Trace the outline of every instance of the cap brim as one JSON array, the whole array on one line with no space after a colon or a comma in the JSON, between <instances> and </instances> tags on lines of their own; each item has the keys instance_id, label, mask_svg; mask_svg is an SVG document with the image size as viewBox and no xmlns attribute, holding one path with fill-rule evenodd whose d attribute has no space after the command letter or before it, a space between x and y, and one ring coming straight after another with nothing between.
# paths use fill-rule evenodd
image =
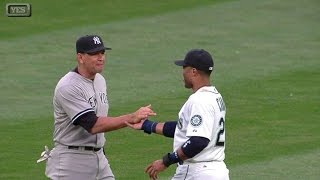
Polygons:
<instances>
[{"instance_id":1,"label":"cap brim","mask_svg":"<svg viewBox=\"0 0 320 180\"><path fill-rule=\"evenodd\" d=\"M186 65L184 61L185 60L178 60L174 62L176 65L181 66L185 66Z\"/></svg>"},{"instance_id":2,"label":"cap brim","mask_svg":"<svg viewBox=\"0 0 320 180\"><path fill-rule=\"evenodd\" d=\"M107 47L98 47L96 48L95 48L89 51L83 52L86 53L91 53L98 52L104 50L111 50L111 48Z\"/></svg>"}]
</instances>

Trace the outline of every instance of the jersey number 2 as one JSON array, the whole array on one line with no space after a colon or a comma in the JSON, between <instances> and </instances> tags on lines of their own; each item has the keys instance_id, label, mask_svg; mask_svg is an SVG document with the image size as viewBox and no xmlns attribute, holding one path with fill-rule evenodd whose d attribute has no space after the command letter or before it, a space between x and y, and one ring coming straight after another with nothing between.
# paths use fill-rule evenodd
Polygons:
<instances>
[{"instance_id":1,"label":"jersey number 2","mask_svg":"<svg viewBox=\"0 0 320 180\"><path fill-rule=\"evenodd\" d=\"M225 142L221 140L220 141L220 137L224 135L225 127L225 123L223 118L221 118L219 122L219 125L221 128L217 135L216 146L224 146Z\"/></svg>"}]
</instances>

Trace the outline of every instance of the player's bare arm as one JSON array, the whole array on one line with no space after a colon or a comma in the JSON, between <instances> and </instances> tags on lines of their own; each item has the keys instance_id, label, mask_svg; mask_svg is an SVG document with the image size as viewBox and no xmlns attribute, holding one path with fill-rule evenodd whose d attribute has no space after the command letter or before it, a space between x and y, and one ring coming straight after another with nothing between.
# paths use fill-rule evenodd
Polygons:
<instances>
[{"instance_id":1,"label":"player's bare arm","mask_svg":"<svg viewBox=\"0 0 320 180\"><path fill-rule=\"evenodd\" d=\"M145 172L148 173L150 178L153 179L158 179L158 174L163 171L168 167L173 164L180 163L178 162L182 163L183 161L193 157L200 153L209 143L209 139L203 137L193 136L188 140L179 148L175 151L171 153L169 153L163 156L163 158L155 161L146 168Z\"/></svg>"},{"instance_id":2,"label":"player's bare arm","mask_svg":"<svg viewBox=\"0 0 320 180\"><path fill-rule=\"evenodd\" d=\"M176 121L161 122L157 122L153 121L146 119L148 120L139 121L141 122L133 124L131 123L126 123L127 125L128 126L134 129L139 130L144 130L144 132L148 134L155 133L160 135L164 135L164 136L173 138L174 136L174 134L177 123Z\"/></svg>"},{"instance_id":3,"label":"player's bare arm","mask_svg":"<svg viewBox=\"0 0 320 180\"><path fill-rule=\"evenodd\" d=\"M161 135L163 135L163 127L165 123L159 123L153 122L149 120L143 120L138 123L133 124L131 123L126 122L127 126L131 127L132 129L139 130L144 130L145 127L146 129L146 123L147 125L148 121L153 123L155 124L150 124L149 127L150 125L149 129L155 128L154 129L154 133ZM150 134L152 133L147 133Z\"/></svg>"},{"instance_id":4,"label":"player's bare arm","mask_svg":"<svg viewBox=\"0 0 320 180\"><path fill-rule=\"evenodd\" d=\"M153 116L157 114L152 110L150 105L147 106L143 107L140 108L140 109L133 113L116 117L98 117L96 122L89 132L92 134L94 134L102 132L106 132L122 128L127 126L126 122L135 123L137 123L148 118L149 116Z\"/></svg>"},{"instance_id":5,"label":"player's bare arm","mask_svg":"<svg viewBox=\"0 0 320 180\"><path fill-rule=\"evenodd\" d=\"M149 176L150 178L154 180L158 179L158 174L163 171L167 169L171 164L164 164L169 162L168 161L163 159L167 157L169 156L167 155L162 159L160 159L156 160L152 163L146 167L145 171ZM180 147L177 151L177 152L179 159L180 160L184 160L189 158L183 152L181 148ZM164 162L165 161L167 162Z\"/></svg>"}]
</instances>

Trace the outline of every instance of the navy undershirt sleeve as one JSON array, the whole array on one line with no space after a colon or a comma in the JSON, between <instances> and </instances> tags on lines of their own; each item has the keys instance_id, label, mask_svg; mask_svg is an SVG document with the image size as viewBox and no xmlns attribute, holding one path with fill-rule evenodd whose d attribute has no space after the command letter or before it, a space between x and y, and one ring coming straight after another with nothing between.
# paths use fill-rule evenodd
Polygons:
<instances>
[{"instance_id":1,"label":"navy undershirt sleeve","mask_svg":"<svg viewBox=\"0 0 320 180\"><path fill-rule=\"evenodd\" d=\"M177 121L167 121L169 122L165 122L163 128L163 134L164 136L173 138L174 136L177 123Z\"/></svg>"},{"instance_id":2,"label":"navy undershirt sleeve","mask_svg":"<svg viewBox=\"0 0 320 180\"><path fill-rule=\"evenodd\" d=\"M201 152L204 148L206 148L210 141L210 140L204 137L194 136L193 135L190 139L185 142L182 146L182 150L185 155L190 158L194 157L196 155Z\"/></svg>"},{"instance_id":3,"label":"navy undershirt sleeve","mask_svg":"<svg viewBox=\"0 0 320 180\"><path fill-rule=\"evenodd\" d=\"M89 112L88 112L80 116L75 120L74 120L73 124L75 125L79 125L85 129L90 133L92 128L95 124L98 118L95 113L96 112L91 111Z\"/></svg>"}]
</instances>

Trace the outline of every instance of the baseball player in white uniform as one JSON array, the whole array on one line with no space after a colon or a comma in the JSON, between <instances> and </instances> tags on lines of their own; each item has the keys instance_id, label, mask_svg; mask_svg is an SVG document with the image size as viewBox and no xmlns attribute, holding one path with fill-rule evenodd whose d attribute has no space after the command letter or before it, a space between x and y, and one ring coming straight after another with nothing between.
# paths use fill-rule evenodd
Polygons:
<instances>
[{"instance_id":1,"label":"baseball player in white uniform","mask_svg":"<svg viewBox=\"0 0 320 180\"><path fill-rule=\"evenodd\" d=\"M155 115L150 106L142 107L133 113L115 117L108 117L108 110L109 106L108 101L107 88L105 78L100 74L104 68L105 62L105 50L110 50L110 48L105 47L100 36L96 35L88 35L79 38L76 43L78 66L60 79L55 89L53 100L55 122L54 123L54 133L53 135L54 147L51 151L46 148L46 150L39 161L47 160L46 173L47 177L54 180L110 180L115 179L103 149L106 139L103 133L125 127L127 126L125 122L136 123L146 119L151 115Z\"/></svg>"},{"instance_id":2,"label":"baseball player in white uniform","mask_svg":"<svg viewBox=\"0 0 320 180\"><path fill-rule=\"evenodd\" d=\"M175 65L183 66L183 74L185 87L193 89L193 93L185 103L179 113L179 121L168 121L164 123L159 123L148 120L135 124L127 124L135 129L141 129L148 134L155 133L170 137L174 137L173 152L164 155L162 159L155 161L147 167L145 171L149 174L150 178L154 179L158 179L158 173L164 170L172 164L178 164L175 174L171 180L229 180L229 171L224 163L225 155L225 123L226 107L221 95L215 87L210 84L210 76L214 65L212 56L206 51L202 49L193 49L188 52L184 60L175 61Z\"/></svg>"}]
</instances>

